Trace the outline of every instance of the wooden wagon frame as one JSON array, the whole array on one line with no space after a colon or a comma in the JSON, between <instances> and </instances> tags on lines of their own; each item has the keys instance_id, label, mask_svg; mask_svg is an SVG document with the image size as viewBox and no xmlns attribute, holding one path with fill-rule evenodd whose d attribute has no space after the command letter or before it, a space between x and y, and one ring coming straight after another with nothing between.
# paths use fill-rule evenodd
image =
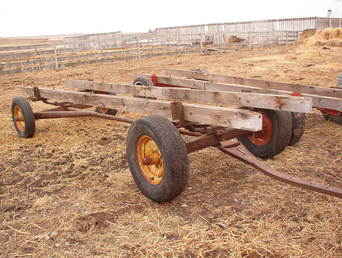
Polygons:
<instances>
[{"instance_id":1,"label":"wooden wagon frame","mask_svg":"<svg viewBox=\"0 0 342 258\"><path fill-rule=\"evenodd\" d=\"M297 144L304 131L305 113L311 112L313 107L319 109L328 118L339 120L342 113L342 89L324 88L300 85L295 85L266 81L210 74L199 71L166 70L157 75L140 75L132 85L113 84L79 80L66 81L65 86L68 90L27 87L22 88L29 100L39 101L56 106L56 108L40 112L34 112L26 98L14 97L12 103L12 115L15 128L19 136L25 138L33 137L35 130L35 121L41 119L93 116L132 124L128 133L126 151L129 168L138 187L148 198L158 202L170 201L183 191L187 183L189 167L188 154L209 147L213 147L258 169L265 174L281 181L319 192L342 198L342 190L309 182L278 172L264 164L259 158L269 158L282 152L287 146ZM118 116L126 112L140 113L148 116L135 120ZM180 134L198 137L186 144ZM91 107L95 107L95 111L89 111Z\"/></svg>"}]
</instances>

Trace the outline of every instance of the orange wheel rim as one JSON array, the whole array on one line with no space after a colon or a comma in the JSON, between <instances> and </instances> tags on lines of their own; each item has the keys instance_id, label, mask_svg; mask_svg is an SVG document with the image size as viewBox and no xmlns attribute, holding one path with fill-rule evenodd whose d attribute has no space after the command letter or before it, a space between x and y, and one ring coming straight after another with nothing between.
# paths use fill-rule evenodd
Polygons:
<instances>
[{"instance_id":1,"label":"orange wheel rim","mask_svg":"<svg viewBox=\"0 0 342 258\"><path fill-rule=\"evenodd\" d=\"M151 137L144 135L139 137L136 149L138 161L140 168L142 174L149 183L155 185L160 184L165 175L165 168L164 161L162 157L161 153L157 145Z\"/></svg>"},{"instance_id":2,"label":"orange wheel rim","mask_svg":"<svg viewBox=\"0 0 342 258\"><path fill-rule=\"evenodd\" d=\"M251 142L256 145L265 145L271 142L273 134L273 129L272 120L265 114L263 114L262 117L262 130L252 134L252 135L248 137Z\"/></svg>"},{"instance_id":3,"label":"orange wheel rim","mask_svg":"<svg viewBox=\"0 0 342 258\"><path fill-rule=\"evenodd\" d=\"M24 115L21 108L20 107L16 105L14 108L13 114L13 118L15 126L18 130L22 132L25 131L25 124Z\"/></svg>"}]
</instances>

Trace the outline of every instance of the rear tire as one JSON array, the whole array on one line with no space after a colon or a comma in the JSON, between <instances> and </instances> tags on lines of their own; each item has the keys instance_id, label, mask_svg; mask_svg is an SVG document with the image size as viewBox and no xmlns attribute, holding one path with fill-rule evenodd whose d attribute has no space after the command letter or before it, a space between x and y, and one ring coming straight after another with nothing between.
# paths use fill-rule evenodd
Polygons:
<instances>
[{"instance_id":1,"label":"rear tire","mask_svg":"<svg viewBox=\"0 0 342 258\"><path fill-rule=\"evenodd\" d=\"M12 101L11 110L13 123L19 137L24 138L30 138L34 136L35 132L35 117L30 104L29 103L26 98L20 97L15 97Z\"/></svg>"},{"instance_id":2,"label":"rear tire","mask_svg":"<svg viewBox=\"0 0 342 258\"><path fill-rule=\"evenodd\" d=\"M299 142L304 133L305 127L305 121L306 117L304 113L294 113L296 112L292 113L292 134L291 139L289 143L289 146L292 146Z\"/></svg>"},{"instance_id":3,"label":"rear tire","mask_svg":"<svg viewBox=\"0 0 342 258\"><path fill-rule=\"evenodd\" d=\"M136 120L129 129L126 146L126 153L129 167L134 180L137 186L145 196L157 202L167 202L172 200L182 192L187 184L188 178L189 163L188 159L186 146L184 141L177 129L168 119L155 115Z\"/></svg>"},{"instance_id":4,"label":"rear tire","mask_svg":"<svg viewBox=\"0 0 342 258\"><path fill-rule=\"evenodd\" d=\"M148 80L142 77L138 77L133 81L133 85L140 86L152 86L152 83Z\"/></svg>"},{"instance_id":5,"label":"rear tire","mask_svg":"<svg viewBox=\"0 0 342 258\"><path fill-rule=\"evenodd\" d=\"M271 158L283 151L290 142L292 135L292 131L293 127L292 122L292 116L291 112L268 110L258 110L265 116L263 119L263 131L254 133L253 136L242 136L238 137L239 141L252 153L257 157L264 159ZM255 138L258 138L259 133L268 135L268 139L263 142L263 136L257 144ZM269 124L269 129L265 128L265 119Z\"/></svg>"},{"instance_id":6,"label":"rear tire","mask_svg":"<svg viewBox=\"0 0 342 258\"><path fill-rule=\"evenodd\" d=\"M325 119L325 120L330 121L336 123L340 125L342 125L342 115L333 115L329 114L323 113L322 114Z\"/></svg>"},{"instance_id":7,"label":"rear tire","mask_svg":"<svg viewBox=\"0 0 342 258\"><path fill-rule=\"evenodd\" d=\"M342 89L342 74L339 74L337 77L336 83L337 82L336 86L338 86L335 88Z\"/></svg>"}]
</instances>

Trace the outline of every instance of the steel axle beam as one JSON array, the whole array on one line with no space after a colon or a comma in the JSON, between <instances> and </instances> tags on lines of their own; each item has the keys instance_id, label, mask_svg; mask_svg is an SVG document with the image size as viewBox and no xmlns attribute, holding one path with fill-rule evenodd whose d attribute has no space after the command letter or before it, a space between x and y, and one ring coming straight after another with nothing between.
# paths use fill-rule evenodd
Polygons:
<instances>
[{"instance_id":1,"label":"steel axle beam","mask_svg":"<svg viewBox=\"0 0 342 258\"><path fill-rule=\"evenodd\" d=\"M135 121L131 119L117 117L110 115L103 114L91 111L48 111L46 112L40 112L34 113L34 115L37 120L42 119L52 119L61 118L82 117L97 117L105 119L118 121L128 123L132 123Z\"/></svg>"},{"instance_id":2,"label":"steel axle beam","mask_svg":"<svg viewBox=\"0 0 342 258\"><path fill-rule=\"evenodd\" d=\"M244 135L250 135L251 133L250 131L238 130L232 130L228 131L223 131L220 133L211 134L207 135L204 135L193 141L186 144L187 148L188 154L209 147L216 147L220 146L222 141L225 141L236 138L236 137Z\"/></svg>"}]
</instances>

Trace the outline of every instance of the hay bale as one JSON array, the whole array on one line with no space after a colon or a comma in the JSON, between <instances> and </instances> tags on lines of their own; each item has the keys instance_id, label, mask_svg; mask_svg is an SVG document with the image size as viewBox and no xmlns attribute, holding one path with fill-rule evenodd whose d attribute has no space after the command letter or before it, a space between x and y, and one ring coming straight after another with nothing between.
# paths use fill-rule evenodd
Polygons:
<instances>
[{"instance_id":1,"label":"hay bale","mask_svg":"<svg viewBox=\"0 0 342 258\"><path fill-rule=\"evenodd\" d=\"M229 43L239 43L245 41L245 39L240 38L234 35L231 36L227 38L229 39L225 40Z\"/></svg>"},{"instance_id":2,"label":"hay bale","mask_svg":"<svg viewBox=\"0 0 342 258\"><path fill-rule=\"evenodd\" d=\"M308 29L306 30L305 30L301 33L299 37L299 41L301 41L301 42L315 35L315 34L317 30L315 29Z\"/></svg>"},{"instance_id":3,"label":"hay bale","mask_svg":"<svg viewBox=\"0 0 342 258\"><path fill-rule=\"evenodd\" d=\"M314 33L314 30L307 30L302 33L298 42L308 48L318 46L342 47L342 28L328 28L323 30L319 30Z\"/></svg>"}]
</instances>

